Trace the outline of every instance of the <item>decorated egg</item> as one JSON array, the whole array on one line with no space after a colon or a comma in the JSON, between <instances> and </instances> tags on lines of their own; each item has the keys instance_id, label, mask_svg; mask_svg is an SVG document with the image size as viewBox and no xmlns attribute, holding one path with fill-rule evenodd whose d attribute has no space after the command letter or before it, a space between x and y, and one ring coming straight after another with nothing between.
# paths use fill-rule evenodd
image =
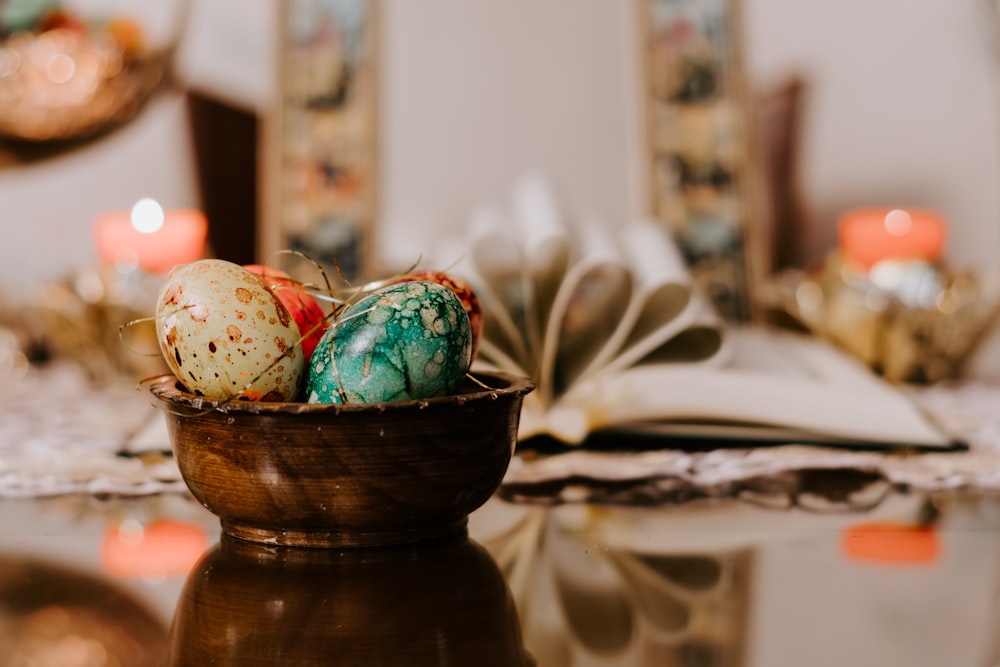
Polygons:
<instances>
[{"instance_id":1,"label":"decorated egg","mask_svg":"<svg viewBox=\"0 0 1000 667\"><path fill-rule=\"evenodd\" d=\"M278 401L295 400L304 384L306 367L302 350L294 345L300 337L298 328L287 309L261 278L237 264L217 259L207 259L175 267L167 276L158 296L156 307L156 328L159 345L166 362L176 377L191 392L215 401L231 399Z\"/></svg>"},{"instance_id":2,"label":"decorated egg","mask_svg":"<svg viewBox=\"0 0 1000 667\"><path fill-rule=\"evenodd\" d=\"M261 265L252 264L243 266L251 272L262 277L267 284L288 310L297 324L301 338L301 347L307 362L327 327L326 314L315 297L304 289L302 285L286 273L278 269Z\"/></svg>"},{"instance_id":3,"label":"decorated egg","mask_svg":"<svg viewBox=\"0 0 1000 667\"><path fill-rule=\"evenodd\" d=\"M481 306L477 294L469 283L457 275L441 271L431 270L418 270L404 275L399 281L424 281L439 284L448 288L456 295L466 311L470 321L472 341L471 357L475 360L483 325L483 316Z\"/></svg>"},{"instance_id":4,"label":"decorated egg","mask_svg":"<svg viewBox=\"0 0 1000 667\"><path fill-rule=\"evenodd\" d=\"M468 317L462 304L450 289L434 282L408 281L387 286L365 297L339 314L316 348L309 365L307 399L310 403L377 402L425 398L455 393L461 384L471 362L471 331Z\"/></svg>"}]
</instances>

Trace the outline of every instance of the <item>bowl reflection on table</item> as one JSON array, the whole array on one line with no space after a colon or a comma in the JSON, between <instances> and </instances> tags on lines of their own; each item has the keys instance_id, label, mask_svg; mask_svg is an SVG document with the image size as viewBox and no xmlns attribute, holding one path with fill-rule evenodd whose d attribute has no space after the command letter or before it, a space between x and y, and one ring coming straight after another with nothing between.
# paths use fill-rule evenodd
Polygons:
<instances>
[{"instance_id":1,"label":"bowl reflection on table","mask_svg":"<svg viewBox=\"0 0 1000 667\"><path fill-rule=\"evenodd\" d=\"M509 589L494 559L479 545L463 536L380 549L307 549L256 544L224 536L189 575L177 607L171 632L171 666L222 664L249 667L256 665L407 665L468 665L516 667L536 664L523 647L519 621Z\"/></svg>"},{"instance_id":2,"label":"bowl reflection on table","mask_svg":"<svg viewBox=\"0 0 1000 667\"><path fill-rule=\"evenodd\" d=\"M194 496L221 520L223 532L242 539L271 544L320 547L382 546L428 539L465 530L469 513L483 505L501 484L516 442L522 399L534 387L529 380L502 374L478 373L480 385L468 380L458 394L428 399L375 404L325 404L246 402L210 403L182 390L172 375L151 380L148 387L163 408L180 473Z\"/></svg>"}]
</instances>

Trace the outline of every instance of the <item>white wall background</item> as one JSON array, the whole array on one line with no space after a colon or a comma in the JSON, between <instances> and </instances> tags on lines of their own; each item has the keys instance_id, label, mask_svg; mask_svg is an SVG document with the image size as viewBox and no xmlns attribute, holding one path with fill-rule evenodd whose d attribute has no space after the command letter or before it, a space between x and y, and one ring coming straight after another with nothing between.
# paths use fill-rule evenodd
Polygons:
<instances>
[{"instance_id":1,"label":"white wall background","mask_svg":"<svg viewBox=\"0 0 1000 667\"><path fill-rule=\"evenodd\" d=\"M555 177L573 211L615 221L639 213L642 201L639 145L636 29L630 4L596 0L516 0L474 4L459 0L387 0L384 83L383 248L411 247L431 230L454 229L477 200L504 196L515 173L529 166L542 166ZM981 0L847 0L835 3L805 3L794 0L745 0L743 5L747 68L752 85L763 88L794 72L808 78L802 184L811 211L804 255L818 259L833 245L836 219L847 208L870 205L926 206L943 212L953 225L948 260L989 270L1000 247L1000 144L997 82L1000 47L991 38Z\"/></svg>"},{"instance_id":2,"label":"white wall background","mask_svg":"<svg viewBox=\"0 0 1000 667\"><path fill-rule=\"evenodd\" d=\"M382 248L389 261L408 263L442 234L457 232L476 203L506 196L513 178L524 168L543 167L555 178L572 213L598 217L612 223L636 214L641 207L636 36L632 3L601 0L384 0L382 131ZM921 205L938 209L952 221L948 261L990 271L1000 250L1000 112L997 91L999 48L991 39L981 0L846 0L816 4L790 0L743 0L750 83L764 86L793 71L810 77L802 183L814 215L809 224L806 253L819 257L833 244L835 219L846 208L871 204ZM129 129L83 153L23 170L0 169L0 285L62 273L73 264L91 262L90 223L97 212L149 195L175 206L196 204L183 110L168 98ZM265 109L272 95L273 1L194 0L195 11L181 60L182 73L193 83L241 106Z\"/></svg>"},{"instance_id":3,"label":"white wall background","mask_svg":"<svg viewBox=\"0 0 1000 667\"><path fill-rule=\"evenodd\" d=\"M635 79L636 53L629 40L636 34L626 3L603 0L507 0L489 3L460 0L386 0L384 23L382 209L381 245L391 260L405 266L415 261L414 251L445 231L461 230L471 210L483 201L506 198L515 176L534 166L547 171L562 191L565 206L577 215L591 215L612 222L623 220L637 208L639 196L639 106Z\"/></svg>"}]
</instances>

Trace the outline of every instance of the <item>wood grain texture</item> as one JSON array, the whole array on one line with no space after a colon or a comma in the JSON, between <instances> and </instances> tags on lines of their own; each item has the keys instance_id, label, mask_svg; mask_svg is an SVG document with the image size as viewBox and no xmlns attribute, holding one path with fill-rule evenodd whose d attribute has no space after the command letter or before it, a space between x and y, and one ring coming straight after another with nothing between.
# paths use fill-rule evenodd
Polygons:
<instances>
[{"instance_id":1,"label":"wood grain texture","mask_svg":"<svg viewBox=\"0 0 1000 667\"><path fill-rule=\"evenodd\" d=\"M477 375L489 390L468 382L457 395L431 399L375 404L322 405L299 403L255 403L234 401L222 406L204 401L180 389L172 375L150 380L149 390L161 402L180 472L193 495L220 519L224 532L242 539L272 544L323 547L375 546L416 541L464 530L468 514L483 504L498 488L513 454L523 397L534 388L529 380L501 374Z\"/></svg>"}]
</instances>

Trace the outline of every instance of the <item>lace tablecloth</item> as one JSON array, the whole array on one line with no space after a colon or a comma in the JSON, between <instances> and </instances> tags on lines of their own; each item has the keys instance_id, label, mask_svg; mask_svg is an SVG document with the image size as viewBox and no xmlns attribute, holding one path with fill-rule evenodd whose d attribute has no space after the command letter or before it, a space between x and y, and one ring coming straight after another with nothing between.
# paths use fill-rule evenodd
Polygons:
<instances>
[{"instance_id":1,"label":"lace tablecloth","mask_svg":"<svg viewBox=\"0 0 1000 667\"><path fill-rule=\"evenodd\" d=\"M914 398L948 429L971 444L968 452L927 453L864 451L793 445L689 452L669 449L629 453L579 450L548 457L517 456L512 462L500 494L514 501L537 502L603 501L648 504L683 501L692 498L801 490L809 475L826 470L850 470L866 480L877 478L895 486L927 491L950 489L1000 491L1000 385L977 382L939 385L914 391ZM46 496L73 493L136 495L186 491L178 469L170 455L164 419L148 394L131 384L94 387L79 368L70 364L52 364L0 382L0 497Z\"/></svg>"},{"instance_id":2,"label":"lace tablecloth","mask_svg":"<svg viewBox=\"0 0 1000 667\"><path fill-rule=\"evenodd\" d=\"M59 363L41 367L30 367L26 374L0 382L0 497L50 496L71 493L142 495L186 489L173 458L162 453L170 450L164 418L153 404L152 398L126 382L95 387L78 365L67 363Z\"/></svg>"}]
</instances>

